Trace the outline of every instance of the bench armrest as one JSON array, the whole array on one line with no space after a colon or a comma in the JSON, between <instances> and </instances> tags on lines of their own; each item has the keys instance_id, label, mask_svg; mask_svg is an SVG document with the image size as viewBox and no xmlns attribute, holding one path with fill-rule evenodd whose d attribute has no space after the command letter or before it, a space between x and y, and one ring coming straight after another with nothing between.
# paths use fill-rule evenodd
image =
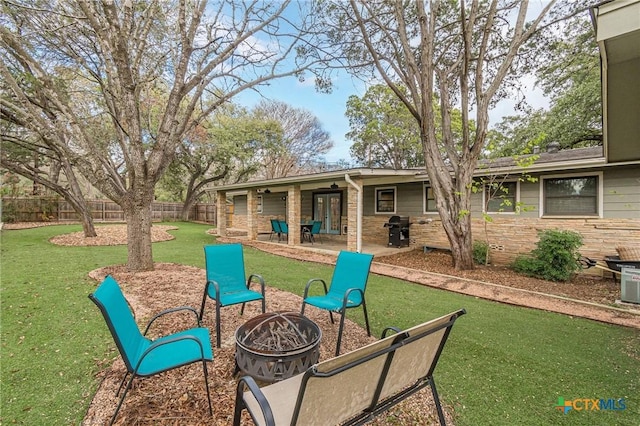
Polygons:
<instances>
[{"instance_id":1,"label":"bench armrest","mask_svg":"<svg viewBox=\"0 0 640 426\"><path fill-rule=\"evenodd\" d=\"M234 425L240 425L240 416L243 409L247 408L244 399L245 388L248 388L249 391L253 396L260 407L264 421L266 426L276 426L274 416L269 403L260 388L251 376L244 376L239 379L236 394L236 400L234 412ZM247 410L251 416L255 424L258 424L253 413Z\"/></svg>"},{"instance_id":2,"label":"bench armrest","mask_svg":"<svg viewBox=\"0 0 640 426\"><path fill-rule=\"evenodd\" d=\"M397 327L391 326L390 327L386 327L383 331L381 335L381 339L385 338L386 337L388 332L393 332L396 334L398 334L402 332L402 330Z\"/></svg>"}]
</instances>

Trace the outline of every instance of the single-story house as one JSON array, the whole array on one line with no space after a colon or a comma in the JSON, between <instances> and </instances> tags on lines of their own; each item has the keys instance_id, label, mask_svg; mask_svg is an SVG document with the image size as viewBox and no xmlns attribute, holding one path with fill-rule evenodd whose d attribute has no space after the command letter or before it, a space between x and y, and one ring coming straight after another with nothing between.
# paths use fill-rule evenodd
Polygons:
<instances>
[{"instance_id":1,"label":"single-story house","mask_svg":"<svg viewBox=\"0 0 640 426\"><path fill-rule=\"evenodd\" d=\"M510 158L486 162L475 172L478 179L506 175L501 202L487 201L488 190L481 190L473 195L471 212L474 239L488 241L493 263L508 263L521 253L526 253L535 248L539 231L547 229L565 229L579 232L583 237L582 254L597 259L616 254L617 245L640 245L640 48L640 0L616 0L593 7L592 14L602 57L604 146L565 150L552 149L538 154L534 163L523 168ZM218 200L218 233L225 236L228 227L245 229L249 240L271 230L270 219L278 218L294 225L307 220L322 221L321 233L345 239L346 249L360 251L363 242L389 245L389 231L384 226L392 215L409 216L410 223L408 237L410 246L448 247L448 242L435 208L428 177L424 169L399 170L356 168L214 187ZM300 242L300 226L290 226L288 244L294 245ZM228 224L225 207L228 200L233 203L232 224ZM483 212L492 217L490 222L486 220ZM524 173L534 179L521 179Z\"/></svg>"}]
</instances>

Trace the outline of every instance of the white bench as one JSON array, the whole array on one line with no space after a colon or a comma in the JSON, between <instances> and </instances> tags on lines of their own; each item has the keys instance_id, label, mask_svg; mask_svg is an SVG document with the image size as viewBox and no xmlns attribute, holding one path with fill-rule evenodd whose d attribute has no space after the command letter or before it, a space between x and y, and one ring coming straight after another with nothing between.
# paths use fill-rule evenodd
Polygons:
<instances>
[{"instance_id":1,"label":"white bench","mask_svg":"<svg viewBox=\"0 0 640 426\"><path fill-rule=\"evenodd\" d=\"M434 370L455 320L466 312L462 309L416 326L397 333L353 351L316 364L303 373L282 381L260 388L250 376L240 378L237 389L234 417L234 425L240 425L242 411L246 409L255 424L269 426L280 425L311 425L362 424L400 402L426 386L430 386L441 425L446 424L433 377Z\"/></svg>"}]
</instances>

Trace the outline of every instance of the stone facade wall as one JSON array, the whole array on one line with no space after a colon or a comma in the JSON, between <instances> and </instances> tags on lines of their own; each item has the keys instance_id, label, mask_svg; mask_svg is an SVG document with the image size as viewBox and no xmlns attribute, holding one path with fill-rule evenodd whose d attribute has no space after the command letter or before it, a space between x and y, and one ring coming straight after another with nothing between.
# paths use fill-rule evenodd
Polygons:
<instances>
[{"instance_id":1,"label":"stone facade wall","mask_svg":"<svg viewBox=\"0 0 640 426\"><path fill-rule=\"evenodd\" d=\"M580 250L580 254L596 260L603 260L605 256L617 254L616 247L632 245L636 246L640 245L640 219L538 219L515 217L503 217L497 216L490 224L481 219L473 219L472 230L475 240L487 240L490 246L492 263L505 265L511 263L519 254L526 254L536 248L536 244L539 239L538 233L548 229L569 230L580 233L583 238L583 245ZM449 247L449 243L439 218L427 217L411 217L410 236L411 246L416 248L424 246L437 247ZM364 220L363 239L369 242L384 245L388 243L388 234L383 226L389 217L367 216ZM430 223L422 224L416 223L422 220L427 221L433 219Z\"/></svg>"},{"instance_id":2,"label":"stone facade wall","mask_svg":"<svg viewBox=\"0 0 640 426\"><path fill-rule=\"evenodd\" d=\"M258 232L259 234L271 232L271 225L270 220L273 219L284 220L284 216L269 216L257 215L256 219L258 222ZM232 222L233 222L233 228L242 229L248 229L247 216L246 214L234 214Z\"/></svg>"}]
</instances>

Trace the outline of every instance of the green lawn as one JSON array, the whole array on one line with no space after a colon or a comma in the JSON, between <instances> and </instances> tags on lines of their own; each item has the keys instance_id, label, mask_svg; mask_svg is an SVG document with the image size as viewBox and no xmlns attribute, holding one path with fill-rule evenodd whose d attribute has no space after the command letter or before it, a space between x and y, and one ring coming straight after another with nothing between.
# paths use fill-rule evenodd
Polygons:
<instances>
[{"instance_id":1,"label":"green lawn","mask_svg":"<svg viewBox=\"0 0 640 426\"><path fill-rule=\"evenodd\" d=\"M638 425L640 417L640 331L550 313L504 305L424 287L394 279L372 275L367 292L367 301L374 334L389 325L407 327L462 307L469 313L457 321L435 374L443 403L454 406L457 425L604 425ZM86 276L88 272L102 266L126 263L126 247L61 247L50 244L47 240L55 235L80 230L80 226L70 225L15 231L2 231L0 271L1 285L1 424L46 425L79 424L98 384L95 374L109 364L117 353L97 308L86 298L96 284ZM247 271L261 273L269 285L300 294L307 280L312 277L330 278L332 267L287 259L246 248ZM155 261L181 263L202 267L204 262L202 245L213 242L213 237L205 234L206 225L177 223L176 240L154 244ZM567 400L624 398L625 410L571 411L566 415L555 409L559 396ZM361 310L356 310L348 315L362 323Z\"/></svg>"}]
</instances>

